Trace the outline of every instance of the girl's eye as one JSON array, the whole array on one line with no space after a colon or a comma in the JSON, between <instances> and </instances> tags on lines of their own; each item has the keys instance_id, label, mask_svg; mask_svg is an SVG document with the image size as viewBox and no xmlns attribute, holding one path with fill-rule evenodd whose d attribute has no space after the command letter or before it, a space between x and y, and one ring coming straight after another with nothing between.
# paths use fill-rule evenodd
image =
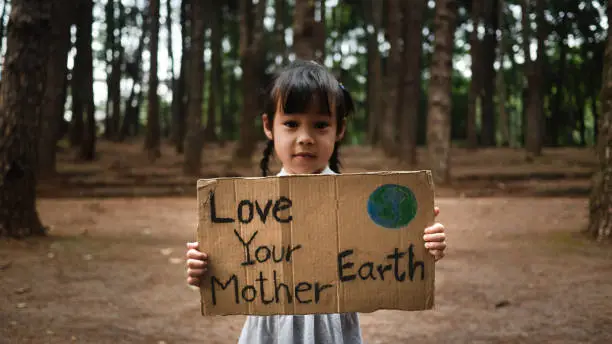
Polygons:
<instances>
[{"instance_id":1,"label":"girl's eye","mask_svg":"<svg viewBox=\"0 0 612 344\"><path fill-rule=\"evenodd\" d=\"M315 128L319 129L323 129L329 127L329 123L327 122L319 122L315 123Z\"/></svg>"},{"instance_id":2,"label":"girl's eye","mask_svg":"<svg viewBox=\"0 0 612 344\"><path fill-rule=\"evenodd\" d=\"M287 121L283 123L283 125L289 128L296 128L298 125L296 121Z\"/></svg>"}]
</instances>

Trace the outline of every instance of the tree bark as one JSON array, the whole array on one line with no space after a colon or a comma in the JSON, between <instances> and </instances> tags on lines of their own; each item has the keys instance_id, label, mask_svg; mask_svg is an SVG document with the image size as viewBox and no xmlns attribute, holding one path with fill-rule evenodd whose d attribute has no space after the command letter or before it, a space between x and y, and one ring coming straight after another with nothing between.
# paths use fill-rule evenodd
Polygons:
<instances>
[{"instance_id":1,"label":"tree bark","mask_svg":"<svg viewBox=\"0 0 612 344\"><path fill-rule=\"evenodd\" d=\"M278 57L278 61L280 65L284 65L285 58L287 47L286 48L285 37L286 22L285 20L286 10L287 5L285 0L274 0L275 15L275 19L274 30L276 46L277 52L279 53Z\"/></svg>"},{"instance_id":2,"label":"tree bark","mask_svg":"<svg viewBox=\"0 0 612 344\"><path fill-rule=\"evenodd\" d=\"M186 126L186 115L188 100L188 89L187 85L188 81L188 67L190 56L190 27L191 23L190 18L190 0L181 0L181 10L180 15L182 39L181 60L181 65L179 77L174 90L173 88L172 118L173 122L172 129L172 140L175 146L175 150L178 155L184 153L184 145Z\"/></svg>"},{"instance_id":3,"label":"tree bark","mask_svg":"<svg viewBox=\"0 0 612 344\"><path fill-rule=\"evenodd\" d=\"M116 48L115 39L115 35L116 19L114 14L115 4L115 0L107 0L105 7L106 40L104 49L105 49L106 74L107 90L107 94L104 125L104 137L109 140L114 134L112 124L112 90L113 86L112 84L113 68L115 57ZM110 49L110 55L107 53Z\"/></svg>"},{"instance_id":4,"label":"tree bark","mask_svg":"<svg viewBox=\"0 0 612 344\"><path fill-rule=\"evenodd\" d=\"M371 145L375 145L379 143L381 134L380 123L380 115L384 109L384 103L381 98L382 91L382 77L383 73L381 55L379 49L378 36L382 26L382 1L362 0L362 6L366 25L372 26L372 32L369 32L366 27L367 37L368 73L367 83L368 91L367 99L368 119L368 140Z\"/></svg>"},{"instance_id":5,"label":"tree bark","mask_svg":"<svg viewBox=\"0 0 612 344\"><path fill-rule=\"evenodd\" d=\"M318 21L315 14L315 60L322 64L324 63L325 59L325 51L327 35L326 30L326 9L325 0L316 1L319 17Z\"/></svg>"},{"instance_id":6,"label":"tree bark","mask_svg":"<svg viewBox=\"0 0 612 344\"><path fill-rule=\"evenodd\" d=\"M498 29L497 16L497 0L486 0L485 5L485 35L483 40L482 51L483 64L482 95L481 145L485 147L496 146L496 128L494 99L495 89L495 81L496 73L494 66L496 55L497 40L496 31Z\"/></svg>"},{"instance_id":7,"label":"tree bark","mask_svg":"<svg viewBox=\"0 0 612 344\"><path fill-rule=\"evenodd\" d=\"M445 184L450 182L450 135L451 130L450 121L450 116L452 105L451 91L452 65L452 59L457 12L457 2L453 0L438 0L436 4L434 19L435 33L434 50L431 63L431 74L428 98L429 110L428 108L427 136L428 156L434 182L438 184Z\"/></svg>"},{"instance_id":8,"label":"tree bark","mask_svg":"<svg viewBox=\"0 0 612 344\"><path fill-rule=\"evenodd\" d=\"M589 236L600 242L606 241L608 242L612 241L612 36L608 35L606 46L604 61L601 92L600 97L602 107L598 125L597 151L598 163L598 167L593 179L591 196L589 202L589 222L586 232ZM609 2L607 10L609 14L612 9L612 2Z\"/></svg>"},{"instance_id":9,"label":"tree bark","mask_svg":"<svg viewBox=\"0 0 612 344\"><path fill-rule=\"evenodd\" d=\"M297 59L311 60L315 59L316 44L315 29L315 0L295 0L295 6L293 32L294 32L293 45L293 50Z\"/></svg>"},{"instance_id":10,"label":"tree bark","mask_svg":"<svg viewBox=\"0 0 612 344\"><path fill-rule=\"evenodd\" d=\"M255 6L248 0L241 0L240 5L240 46L241 64L243 73L241 82L242 98L243 96L240 124L240 135L238 145L234 155L234 161L238 161L249 162L254 150L256 138L254 131L254 122L255 116L260 114L258 110L259 97L256 91L259 87L259 79L261 67L263 63L263 22L266 4L265 1L260 1Z\"/></svg>"},{"instance_id":11,"label":"tree bark","mask_svg":"<svg viewBox=\"0 0 612 344\"><path fill-rule=\"evenodd\" d=\"M222 42L223 34L220 19L222 15L221 7L222 1L212 1L210 4L212 14L210 17L211 39L210 43L211 49L211 58L209 92L207 122L205 132L206 141L213 142L218 141L217 130L217 122L218 106L221 102L222 86Z\"/></svg>"},{"instance_id":12,"label":"tree bark","mask_svg":"<svg viewBox=\"0 0 612 344\"><path fill-rule=\"evenodd\" d=\"M63 119L64 113L65 97L64 93L66 81L67 63L68 53L70 46L70 28L71 22L70 17L72 13L68 10L72 6L64 6L54 5L52 9L53 20L51 30L50 45L50 49L47 61L47 73L45 90L41 116L38 155L38 174L39 178L49 177L55 174L56 170L56 157L57 141L59 136L60 124Z\"/></svg>"},{"instance_id":13,"label":"tree bark","mask_svg":"<svg viewBox=\"0 0 612 344\"><path fill-rule=\"evenodd\" d=\"M500 144L502 147L506 147L510 145L509 130L509 115L506 109L506 86L504 78L504 71L505 47L506 42L505 35L505 27L504 23L505 13L505 0L498 0L498 23L500 30L500 39L498 45L498 54L499 70L497 73L496 82L496 86L498 98L499 120Z\"/></svg>"},{"instance_id":14,"label":"tree bark","mask_svg":"<svg viewBox=\"0 0 612 344\"><path fill-rule=\"evenodd\" d=\"M551 100L551 117L548 123L548 127L546 139L548 145L555 147L559 142L559 130L561 122L560 119L563 118L563 112L562 107L565 94L566 72L567 67L568 47L566 40L568 35L565 28L567 27L566 21L567 21L565 13L562 13L561 23L557 32L559 36L559 58L558 62L559 66L559 70L554 77L555 83L555 93Z\"/></svg>"},{"instance_id":15,"label":"tree bark","mask_svg":"<svg viewBox=\"0 0 612 344\"><path fill-rule=\"evenodd\" d=\"M111 68L109 88L108 92L110 103L109 135L107 137L110 139L117 139L119 132L121 120L121 93L120 89L121 77L121 67L123 63L125 53L121 42L122 30L125 26L125 16L124 5L119 2L118 5L119 11L119 15L117 19L118 25L117 29L118 33L113 42L113 56L111 62Z\"/></svg>"},{"instance_id":16,"label":"tree bark","mask_svg":"<svg viewBox=\"0 0 612 344\"><path fill-rule=\"evenodd\" d=\"M187 116L187 130L185 138L185 145L183 171L186 175L199 175L201 163L201 155L203 143L203 133L201 128L202 106L203 97L204 63L203 57L204 49L204 30L205 26L204 21L205 12L204 3L197 1L191 1L191 35L189 73L189 86L188 90L189 96Z\"/></svg>"},{"instance_id":17,"label":"tree bark","mask_svg":"<svg viewBox=\"0 0 612 344\"><path fill-rule=\"evenodd\" d=\"M145 45L145 39L147 35L146 24L148 21L148 16L143 13L141 15L143 26L137 49L131 58L133 61L126 61L126 75L132 78L132 85L129 97L125 102L125 111L121 127L119 133L119 141L124 141L127 136L133 135L137 135L138 131L140 107L142 100L142 76L143 72L141 67L142 57Z\"/></svg>"},{"instance_id":18,"label":"tree bark","mask_svg":"<svg viewBox=\"0 0 612 344\"><path fill-rule=\"evenodd\" d=\"M238 135L237 121L239 116L238 105L238 90L239 88L238 81L232 70L229 70L226 74L226 81L228 85L227 108L227 114L221 118L221 128L223 141L235 139ZM232 66L235 66L240 63L239 49L240 43L240 29L237 21L233 21L229 23L227 30L231 47L229 54L229 60L233 62Z\"/></svg>"},{"instance_id":19,"label":"tree bark","mask_svg":"<svg viewBox=\"0 0 612 344\"><path fill-rule=\"evenodd\" d=\"M0 131L2 135L0 139L0 236L19 237L46 234L39 218L36 207L36 174L39 124L42 108L47 71L47 60L52 29L52 10L53 2L40 0L13 0L7 28L7 50L2 71L0 91Z\"/></svg>"},{"instance_id":20,"label":"tree bark","mask_svg":"<svg viewBox=\"0 0 612 344\"><path fill-rule=\"evenodd\" d=\"M82 9L85 4L78 2L75 7L75 12L78 13L78 18L74 21L77 27L76 34L76 39L75 46L77 53L75 57L71 75L72 75L71 84L72 114L70 126L70 144L72 148L79 147L83 139L84 126L83 111L84 105L82 100L84 91L82 87L85 70L82 65L83 61L78 52L84 49L82 41L83 39L81 34L82 30L79 29L79 25Z\"/></svg>"},{"instance_id":21,"label":"tree bark","mask_svg":"<svg viewBox=\"0 0 612 344\"><path fill-rule=\"evenodd\" d=\"M80 65L79 70L82 75L80 79L81 83L80 98L81 103L84 107L84 115L85 117L83 135L79 152L79 159L85 161L91 161L95 159L96 130L94 98L93 95L93 63L92 40L93 8L93 0L85 0L80 3L81 8L78 20L77 35L77 54L75 58L75 63Z\"/></svg>"},{"instance_id":22,"label":"tree bark","mask_svg":"<svg viewBox=\"0 0 612 344\"><path fill-rule=\"evenodd\" d=\"M402 13L400 0L389 0L387 9L388 27L387 29L390 46L388 62L385 69L386 89L386 100L381 127L382 131L381 143L384 151L387 156L398 156L397 134L397 130L399 103L399 89L401 88L402 76L399 72L401 70L402 60L401 47Z\"/></svg>"},{"instance_id":23,"label":"tree bark","mask_svg":"<svg viewBox=\"0 0 612 344\"><path fill-rule=\"evenodd\" d=\"M471 74L470 86L468 96L468 105L466 121L466 144L469 149L475 149L478 145L478 129L476 123L478 105L482 99L482 61L482 43L478 37L478 28L482 19L482 0L472 0L471 17L473 28L470 37Z\"/></svg>"},{"instance_id":24,"label":"tree bark","mask_svg":"<svg viewBox=\"0 0 612 344\"><path fill-rule=\"evenodd\" d=\"M150 66L149 77L148 94L147 127L145 139L145 148L149 161L153 162L161 156L160 145L160 138L161 132L160 127L159 98L157 94L158 86L159 82L157 74L158 70L158 51L159 29L159 21L160 17L159 0L149 0L150 20L150 39L149 43L150 59Z\"/></svg>"},{"instance_id":25,"label":"tree bark","mask_svg":"<svg viewBox=\"0 0 612 344\"><path fill-rule=\"evenodd\" d=\"M400 115L399 158L415 167L417 163L417 126L420 109L421 85L421 66L422 44L422 27L426 5L426 0L417 0L409 2L402 2L403 19L403 41L402 64L401 73L403 77L403 92L402 99L403 105L398 112Z\"/></svg>"},{"instance_id":26,"label":"tree bark","mask_svg":"<svg viewBox=\"0 0 612 344\"><path fill-rule=\"evenodd\" d=\"M543 26L544 16L544 4L543 0L535 0L536 6L536 13L537 31L536 35L538 44L537 55L535 62L528 58L526 58L528 89L526 116L527 123L526 130L526 138L525 143L528 159L541 155L542 147L542 129L541 127L543 122L542 75L544 48L544 30ZM529 0L524 0L523 9L523 13L528 13ZM528 24L528 20L524 17L524 23ZM528 33L525 33L525 38L529 38ZM529 51L528 45L524 48Z\"/></svg>"}]
</instances>

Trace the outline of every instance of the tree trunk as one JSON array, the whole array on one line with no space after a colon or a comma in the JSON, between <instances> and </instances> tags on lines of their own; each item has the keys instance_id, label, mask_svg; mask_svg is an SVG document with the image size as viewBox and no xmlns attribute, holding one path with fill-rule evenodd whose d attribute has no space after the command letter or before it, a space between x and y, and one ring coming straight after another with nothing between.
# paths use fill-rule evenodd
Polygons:
<instances>
[{"instance_id":1,"label":"tree trunk","mask_svg":"<svg viewBox=\"0 0 612 344\"><path fill-rule=\"evenodd\" d=\"M384 103L381 99L382 89L382 64L381 55L379 49L378 36L380 32L382 24L382 1L362 0L362 4L366 25L371 25L374 32L369 32L366 27L367 37L368 73L367 83L368 87L367 101L368 121L368 142L372 145L378 144L381 132L380 125L380 115L384 109Z\"/></svg>"},{"instance_id":2,"label":"tree trunk","mask_svg":"<svg viewBox=\"0 0 612 344\"><path fill-rule=\"evenodd\" d=\"M191 4L191 29L189 75L189 96L187 118L187 130L185 138L185 146L183 170L184 174L197 176L200 172L203 137L201 127L203 93L204 65L203 55L204 51L204 30L205 26L204 22L205 12L204 3L194 0Z\"/></svg>"},{"instance_id":3,"label":"tree trunk","mask_svg":"<svg viewBox=\"0 0 612 344\"><path fill-rule=\"evenodd\" d=\"M399 151L400 159L414 166L417 164L417 126L420 109L421 85L421 66L422 44L422 27L426 5L426 0L417 0L409 2L402 2L403 20L403 45L401 74L403 77L403 93L402 97L403 106L399 109L400 119Z\"/></svg>"},{"instance_id":4,"label":"tree trunk","mask_svg":"<svg viewBox=\"0 0 612 344\"><path fill-rule=\"evenodd\" d=\"M468 148L473 149L478 146L478 129L476 123L478 105L482 99L482 57L482 43L478 37L478 26L481 24L483 7L482 0L472 0L471 16L473 27L470 37L471 74L470 86L468 96L468 105L466 121L466 143Z\"/></svg>"},{"instance_id":5,"label":"tree trunk","mask_svg":"<svg viewBox=\"0 0 612 344\"><path fill-rule=\"evenodd\" d=\"M126 61L126 74L132 78L132 85L130 94L125 103L125 111L119 134L119 141L124 141L127 136L133 135L137 135L139 118L140 106L142 99L142 67L141 69L142 56L145 44L145 39L147 35L146 24L148 19L148 15L142 14L143 27L136 51L132 57L133 61Z\"/></svg>"},{"instance_id":6,"label":"tree trunk","mask_svg":"<svg viewBox=\"0 0 612 344\"><path fill-rule=\"evenodd\" d=\"M315 60L322 64L324 63L325 59L325 49L327 36L326 29L326 20L325 22L326 13L325 0L317 0L316 3L319 16L319 20L315 14Z\"/></svg>"},{"instance_id":7,"label":"tree trunk","mask_svg":"<svg viewBox=\"0 0 612 344\"><path fill-rule=\"evenodd\" d=\"M316 44L315 29L315 0L295 0L294 24L293 29L294 34L293 43L293 50L297 59L311 60L315 59Z\"/></svg>"},{"instance_id":8,"label":"tree trunk","mask_svg":"<svg viewBox=\"0 0 612 344\"><path fill-rule=\"evenodd\" d=\"M207 122L205 132L205 137L207 141L218 141L217 132L217 122L218 104L221 103L222 85L222 64L221 60L223 52L222 49L222 39L223 33L220 24L220 18L222 15L222 1L214 1L210 3L212 16L210 16L211 30L211 39L210 43L211 49L211 56L210 79L209 88L208 109Z\"/></svg>"},{"instance_id":9,"label":"tree trunk","mask_svg":"<svg viewBox=\"0 0 612 344\"><path fill-rule=\"evenodd\" d=\"M150 39L149 43L150 61L150 65L148 91L147 97L148 101L147 114L147 127L145 139L145 147L149 161L153 162L161 156L160 145L160 123L159 98L157 94L159 80L157 75L158 69L158 51L159 29L159 21L160 17L159 0L149 0L150 20Z\"/></svg>"},{"instance_id":10,"label":"tree trunk","mask_svg":"<svg viewBox=\"0 0 612 344\"><path fill-rule=\"evenodd\" d=\"M498 0L498 23L500 30L500 39L498 45L498 51L499 71L497 72L496 83L496 87L498 94L499 127L500 137L500 144L502 147L506 147L510 145L509 115L506 109L506 86L504 78L504 64L506 43L505 36L505 27L504 22L505 14L505 0Z\"/></svg>"},{"instance_id":11,"label":"tree trunk","mask_svg":"<svg viewBox=\"0 0 612 344\"><path fill-rule=\"evenodd\" d=\"M107 0L105 7L106 40L105 45L105 55L106 68L107 94L104 127L104 137L109 140L116 134L113 132L112 121L112 92L113 94L112 87L113 67L115 58L116 48L115 28L116 24L116 19L114 14L115 4L115 0ZM110 51L110 57L107 52Z\"/></svg>"},{"instance_id":12,"label":"tree trunk","mask_svg":"<svg viewBox=\"0 0 612 344\"><path fill-rule=\"evenodd\" d=\"M451 90L452 66L452 57L454 45L454 34L456 25L457 5L456 0L438 0L436 6L434 20L435 34L434 50L431 63L431 74L428 97L429 109L428 108L427 137L428 154L434 182L438 184L445 184L450 182L450 128L450 117L452 106Z\"/></svg>"},{"instance_id":13,"label":"tree trunk","mask_svg":"<svg viewBox=\"0 0 612 344\"><path fill-rule=\"evenodd\" d=\"M184 151L184 145L186 126L186 115L188 100L187 84L188 80L188 68L190 53L189 35L191 30L190 27L190 0L182 0L180 17L181 19L182 47L181 54L181 67L179 77L176 85L176 89L173 89L173 99L172 108L173 114L172 139L174 143L176 153L181 155Z\"/></svg>"},{"instance_id":14,"label":"tree trunk","mask_svg":"<svg viewBox=\"0 0 612 344\"><path fill-rule=\"evenodd\" d=\"M559 129L560 119L563 118L563 112L562 107L564 96L564 90L565 90L568 47L566 40L568 35L565 31L566 23L566 18L565 14L562 14L560 29L557 33L560 37L559 42L559 72L554 76L555 80L555 87L556 89L554 97L552 98L551 111L551 116L548 127L547 134L547 143L551 146L557 146L558 144Z\"/></svg>"},{"instance_id":15,"label":"tree trunk","mask_svg":"<svg viewBox=\"0 0 612 344\"><path fill-rule=\"evenodd\" d=\"M238 90L239 86L234 73L230 70L226 75L229 91L228 89L227 105L228 113L222 117L221 126L223 140L231 140L236 137L237 127L238 105L237 107ZM233 63L236 62L233 66L239 63L239 50L240 32L238 23L232 21L228 26L228 32L231 48L229 54L229 58Z\"/></svg>"},{"instance_id":16,"label":"tree trunk","mask_svg":"<svg viewBox=\"0 0 612 344\"><path fill-rule=\"evenodd\" d=\"M278 61L280 65L284 65L284 61L286 57L286 51L287 49L285 41L285 33L286 25L285 21L286 9L286 0L274 0L275 16L275 23L274 27L275 41L276 47L278 54Z\"/></svg>"},{"instance_id":17,"label":"tree trunk","mask_svg":"<svg viewBox=\"0 0 612 344\"><path fill-rule=\"evenodd\" d=\"M241 0L240 5L240 46L241 64L243 73L241 82L242 98L243 96L240 127L240 135L238 145L234 155L234 161L250 162L255 146L256 136L254 132L254 120L255 116L260 114L258 110L259 97L256 91L259 87L259 77L263 62L263 22L266 4L265 1L260 1L255 6L248 0Z\"/></svg>"},{"instance_id":18,"label":"tree trunk","mask_svg":"<svg viewBox=\"0 0 612 344\"><path fill-rule=\"evenodd\" d=\"M71 83L72 114L70 129L70 144L72 148L79 147L83 139L84 126L83 113L84 104L82 100L84 90L82 89L84 74L86 71L83 66L83 60L78 52L84 50L82 40L83 42L82 29L79 29L79 24L82 20L80 19L82 10L84 4L79 2L75 7L75 12L78 13L78 17L75 22L77 27L76 34L76 39L75 46L77 53L75 57L71 75L72 76Z\"/></svg>"},{"instance_id":19,"label":"tree trunk","mask_svg":"<svg viewBox=\"0 0 612 344\"><path fill-rule=\"evenodd\" d=\"M498 27L497 20L497 0L487 0L485 3L485 35L483 40L482 51L483 64L482 97L481 145L486 147L495 146L496 142L495 108L494 104L495 84L495 78L496 74L494 66L496 55L496 50L497 42L496 31Z\"/></svg>"},{"instance_id":20,"label":"tree trunk","mask_svg":"<svg viewBox=\"0 0 612 344\"><path fill-rule=\"evenodd\" d=\"M592 97L590 103L591 107L591 111L593 115L594 123L595 123L594 128L593 136L594 142L597 142L598 136L598 131L599 129L597 124L599 123L599 115L597 103L597 98L599 97L593 96Z\"/></svg>"},{"instance_id":21,"label":"tree trunk","mask_svg":"<svg viewBox=\"0 0 612 344\"><path fill-rule=\"evenodd\" d=\"M529 160L530 158L541 155L542 145L542 129L541 127L543 122L542 75L544 47L544 39L543 35L544 29L543 25L544 17L544 5L543 0L535 0L536 5L537 41L538 43L537 56L535 61L526 60L527 68L528 90L528 94L526 114L527 119L526 138L526 148ZM529 0L525 0L523 9L526 14L527 12Z\"/></svg>"},{"instance_id":22,"label":"tree trunk","mask_svg":"<svg viewBox=\"0 0 612 344\"><path fill-rule=\"evenodd\" d=\"M382 133L381 141L383 149L386 155L391 156L398 156L397 133L397 129L399 101L399 92L402 76L399 72L402 67L401 40L402 20L401 0L388 0L387 16L389 21L387 30L390 47L387 65L385 69L386 89L386 102L381 125Z\"/></svg>"},{"instance_id":23,"label":"tree trunk","mask_svg":"<svg viewBox=\"0 0 612 344\"><path fill-rule=\"evenodd\" d=\"M598 167L593 179L592 190L589 202L589 223L586 229L587 234L598 241L612 241L612 35L608 35L603 66L602 87L600 97L602 108L600 113L597 145ZM612 2L610 2L607 9L609 14L612 9Z\"/></svg>"},{"instance_id":24,"label":"tree trunk","mask_svg":"<svg viewBox=\"0 0 612 344\"><path fill-rule=\"evenodd\" d=\"M578 115L579 139L579 146L586 146L586 135L585 114L586 100L586 96L580 86L581 82L577 82L575 90L576 104L576 111Z\"/></svg>"},{"instance_id":25,"label":"tree trunk","mask_svg":"<svg viewBox=\"0 0 612 344\"><path fill-rule=\"evenodd\" d=\"M113 57L111 65L110 86L108 94L109 94L110 104L110 116L109 127L110 135L106 137L113 139L117 139L120 127L121 117L121 93L120 89L121 77L121 68L124 58L124 49L121 43L121 32L125 25L125 20L124 5L119 2L118 5L119 10L118 25L117 29L118 33L113 42Z\"/></svg>"},{"instance_id":26,"label":"tree trunk","mask_svg":"<svg viewBox=\"0 0 612 344\"><path fill-rule=\"evenodd\" d=\"M93 8L93 0L85 0L80 3L81 8L80 15L77 20L77 54L75 58L75 66L78 62L82 76L79 94L81 95L81 103L84 107L84 113L85 118L83 134L79 152L79 159L85 161L93 161L95 157L96 129L94 99L93 94L93 63L92 40Z\"/></svg>"},{"instance_id":27,"label":"tree trunk","mask_svg":"<svg viewBox=\"0 0 612 344\"><path fill-rule=\"evenodd\" d=\"M52 23L54 19L51 15L54 2L38 0L13 0L7 28L7 50L2 70L0 92L0 131L2 135L0 139L0 236L19 237L35 235L44 235L45 231L39 218L36 207L36 174L39 124L42 108L47 73L49 46L51 41Z\"/></svg>"},{"instance_id":28,"label":"tree trunk","mask_svg":"<svg viewBox=\"0 0 612 344\"><path fill-rule=\"evenodd\" d=\"M47 61L47 71L46 84L41 116L38 155L38 175L40 179L54 175L56 171L56 155L57 141L59 136L60 124L63 119L64 113L65 98L64 93L66 81L67 61L70 44L70 28L71 22L70 18L71 12L66 9L73 7L69 5L67 7L55 5L52 9L54 18L51 29L50 45L50 49Z\"/></svg>"}]
</instances>

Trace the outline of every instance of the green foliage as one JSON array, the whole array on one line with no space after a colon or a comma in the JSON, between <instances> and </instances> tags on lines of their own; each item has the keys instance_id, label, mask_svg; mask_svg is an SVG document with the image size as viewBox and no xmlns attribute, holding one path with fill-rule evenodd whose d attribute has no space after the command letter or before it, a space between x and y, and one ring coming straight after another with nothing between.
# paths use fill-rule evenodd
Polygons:
<instances>
[{"instance_id":1,"label":"green foliage","mask_svg":"<svg viewBox=\"0 0 612 344\"><path fill-rule=\"evenodd\" d=\"M562 145L593 144L598 106L591 106L598 103L605 40L607 33L604 19L606 2L599 0L586 1L570 0L546 0L544 27L546 31L546 61L544 65L544 103L547 120L546 131L556 130L556 136L549 143ZM367 123L367 72L366 33L363 0L326 0L326 62L354 96L357 108L354 118L350 121L348 138L351 143L362 143L366 141ZM510 133L515 142L522 142L525 81L523 45L523 29L521 25L521 7L524 2L517 0L505 0L504 21L498 33L504 36L505 64L496 67L498 73L503 73L506 89L505 108L509 115ZM452 80L452 140L465 140L467 103L470 82L469 61L472 0L458 0L458 23L453 58L456 68ZM224 41L223 64L224 100L224 116L232 116L233 131L228 138L237 138L241 101L239 39L239 0L219 2L223 9ZM146 12L146 1L123 1L125 7L122 31L126 38L122 42L128 62L133 60ZM106 18L118 18L106 12L105 1L96 4L94 34L95 54L97 73L97 83L104 83L104 69L106 33ZM423 33L422 75L428 76L433 44L433 7L428 6L425 13ZM262 81L266 81L277 66L278 51L275 30L268 29L264 37L265 52ZM427 108L427 95L428 81L424 77L419 108L419 143L424 145ZM294 1L287 1L282 18L287 27L286 36L290 38ZM384 65L387 57L387 42L380 41L380 52ZM268 0L268 20L274 20L274 1ZM181 1L171 0L177 19ZM169 111L168 98L162 96L161 109ZM180 28L176 28L173 40L180 43ZM388 15L386 6L384 10L383 37ZM180 53L175 55L177 66L180 62ZM208 87L205 87L205 103L208 98ZM160 51L160 59L164 59L167 53ZM161 43L159 49L165 49L165 43ZM98 93L95 98L105 98ZM207 83L210 72L207 68ZM176 19L173 25L180 25Z\"/></svg>"}]
</instances>

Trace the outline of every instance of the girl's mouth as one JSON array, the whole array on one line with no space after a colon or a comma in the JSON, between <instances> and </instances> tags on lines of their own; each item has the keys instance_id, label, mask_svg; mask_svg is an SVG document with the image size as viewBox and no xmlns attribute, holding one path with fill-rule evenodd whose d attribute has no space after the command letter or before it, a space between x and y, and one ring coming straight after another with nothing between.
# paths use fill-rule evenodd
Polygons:
<instances>
[{"instance_id":1,"label":"girl's mouth","mask_svg":"<svg viewBox=\"0 0 612 344\"><path fill-rule=\"evenodd\" d=\"M311 153L301 152L303 153L298 153L293 155L294 157L303 158L316 158L316 155L315 155Z\"/></svg>"}]
</instances>

